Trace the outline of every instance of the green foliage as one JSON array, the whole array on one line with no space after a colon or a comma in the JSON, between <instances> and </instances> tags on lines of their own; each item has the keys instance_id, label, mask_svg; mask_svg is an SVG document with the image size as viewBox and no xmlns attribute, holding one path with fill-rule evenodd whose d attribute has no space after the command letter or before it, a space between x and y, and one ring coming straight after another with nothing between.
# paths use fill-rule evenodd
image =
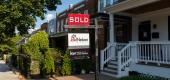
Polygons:
<instances>
[{"instance_id":1,"label":"green foliage","mask_svg":"<svg viewBox=\"0 0 170 80\"><path fill-rule=\"evenodd\" d=\"M22 45L22 53L27 56L30 56L31 52L28 46L26 45Z\"/></svg>"},{"instance_id":2,"label":"green foliage","mask_svg":"<svg viewBox=\"0 0 170 80\"><path fill-rule=\"evenodd\" d=\"M44 55L43 53L43 57L44 57L41 64L42 70L41 74L42 73L46 75L50 75L54 74L55 70L54 60L52 56L51 55L50 49L49 51L48 49L45 53Z\"/></svg>"},{"instance_id":3,"label":"green foliage","mask_svg":"<svg viewBox=\"0 0 170 80\"><path fill-rule=\"evenodd\" d=\"M49 46L48 37L47 33L43 31L40 31L38 32L32 36L31 37L28 42L27 44L31 52L31 57L36 60L40 59L41 55L41 53L46 52L42 50L47 50L49 48L48 44Z\"/></svg>"},{"instance_id":4,"label":"green foliage","mask_svg":"<svg viewBox=\"0 0 170 80\"><path fill-rule=\"evenodd\" d=\"M48 34L47 33L43 31L40 31L38 32L31 37L28 43L30 43L34 45L35 46L39 46L40 49L50 48L49 47Z\"/></svg>"},{"instance_id":5,"label":"green foliage","mask_svg":"<svg viewBox=\"0 0 170 80\"><path fill-rule=\"evenodd\" d=\"M10 47L7 45L0 45L0 51L2 54L6 54L11 51Z\"/></svg>"},{"instance_id":6,"label":"green foliage","mask_svg":"<svg viewBox=\"0 0 170 80\"><path fill-rule=\"evenodd\" d=\"M0 3L0 33L2 33L6 35L6 36L10 36L10 37L14 35L15 29L16 26L20 32L20 34L25 34L27 33L27 29L31 26L35 26L36 17L41 17L39 18L44 19L44 13L46 13L48 9L49 10L56 10L57 5L62 3L61 2L60 0L1 0Z\"/></svg>"},{"instance_id":7,"label":"green foliage","mask_svg":"<svg viewBox=\"0 0 170 80\"><path fill-rule=\"evenodd\" d=\"M31 57L33 60L34 61L38 61L40 65L39 67L40 69L40 74L43 75L41 76L50 75L54 74L55 70L54 59L52 55L51 50L49 48L49 44L48 37L47 33L43 31L40 31L38 32L30 37L30 38L27 44L24 46L22 47L26 50L22 51L26 54L27 53L31 53L27 55L31 55ZM34 66L33 64L32 66Z\"/></svg>"},{"instance_id":8,"label":"green foliage","mask_svg":"<svg viewBox=\"0 0 170 80\"><path fill-rule=\"evenodd\" d=\"M8 52L16 54L18 53L18 46L17 48L16 44L21 38L21 36L15 36L10 38L8 37L9 38L5 37L4 36L5 40L4 38L2 42L0 42L0 52L5 53L10 53Z\"/></svg>"},{"instance_id":9,"label":"green foliage","mask_svg":"<svg viewBox=\"0 0 170 80\"><path fill-rule=\"evenodd\" d=\"M67 75L71 75L72 72L71 67L71 62L68 51L66 51L63 57L62 70L62 74L63 76Z\"/></svg>"},{"instance_id":10,"label":"green foliage","mask_svg":"<svg viewBox=\"0 0 170 80\"><path fill-rule=\"evenodd\" d=\"M54 60L55 66L55 71L57 72L55 72L57 76L61 76L61 72L62 68L61 70L62 65L61 64L62 58L61 54L64 54L63 50L62 50L58 48L50 48L51 54Z\"/></svg>"},{"instance_id":11,"label":"green foliage","mask_svg":"<svg viewBox=\"0 0 170 80\"><path fill-rule=\"evenodd\" d=\"M54 60L55 58L55 61L59 61L61 58L61 54L63 54L63 51L61 49L57 48L50 48L51 54Z\"/></svg>"}]
</instances>

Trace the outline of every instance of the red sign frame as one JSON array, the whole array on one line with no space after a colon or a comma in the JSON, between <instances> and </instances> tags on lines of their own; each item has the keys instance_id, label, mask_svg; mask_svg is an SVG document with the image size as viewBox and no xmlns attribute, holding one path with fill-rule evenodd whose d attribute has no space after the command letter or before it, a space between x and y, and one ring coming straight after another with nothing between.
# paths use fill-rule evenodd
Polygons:
<instances>
[{"instance_id":1,"label":"red sign frame","mask_svg":"<svg viewBox=\"0 0 170 80\"><path fill-rule=\"evenodd\" d=\"M84 26L88 27L90 23L90 16L87 14L68 14L68 25L71 26Z\"/></svg>"}]
</instances>

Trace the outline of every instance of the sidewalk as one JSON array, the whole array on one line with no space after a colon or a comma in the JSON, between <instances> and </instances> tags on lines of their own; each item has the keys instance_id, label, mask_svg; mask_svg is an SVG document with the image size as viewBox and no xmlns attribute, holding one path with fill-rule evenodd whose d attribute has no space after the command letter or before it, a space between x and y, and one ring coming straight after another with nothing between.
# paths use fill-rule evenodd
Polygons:
<instances>
[{"instance_id":1,"label":"sidewalk","mask_svg":"<svg viewBox=\"0 0 170 80\"><path fill-rule=\"evenodd\" d=\"M3 60L0 60L0 80L19 80L17 75L16 75L12 72L8 66L8 64L7 66Z\"/></svg>"},{"instance_id":2,"label":"sidewalk","mask_svg":"<svg viewBox=\"0 0 170 80\"><path fill-rule=\"evenodd\" d=\"M73 76L75 75L71 76L66 76L60 77L56 77L57 80L95 80L95 75L93 74L87 74L83 75L77 75ZM115 78L104 75L100 75L99 78L99 80L117 80Z\"/></svg>"}]
</instances>

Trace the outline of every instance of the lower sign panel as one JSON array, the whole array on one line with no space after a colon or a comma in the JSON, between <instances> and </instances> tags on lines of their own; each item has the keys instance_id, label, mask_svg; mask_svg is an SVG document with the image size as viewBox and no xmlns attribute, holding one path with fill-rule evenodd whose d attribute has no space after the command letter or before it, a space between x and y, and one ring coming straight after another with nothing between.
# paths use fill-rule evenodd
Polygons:
<instances>
[{"instance_id":1,"label":"lower sign panel","mask_svg":"<svg viewBox=\"0 0 170 80\"><path fill-rule=\"evenodd\" d=\"M82 49L78 50L70 50L70 56L72 60L83 59L89 59L89 53L88 49Z\"/></svg>"}]
</instances>

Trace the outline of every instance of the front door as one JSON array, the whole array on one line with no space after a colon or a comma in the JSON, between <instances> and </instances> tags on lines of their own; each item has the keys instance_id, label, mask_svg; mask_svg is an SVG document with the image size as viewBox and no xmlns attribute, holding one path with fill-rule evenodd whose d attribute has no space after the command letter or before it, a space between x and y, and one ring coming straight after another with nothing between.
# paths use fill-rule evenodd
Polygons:
<instances>
[{"instance_id":1,"label":"front door","mask_svg":"<svg viewBox=\"0 0 170 80\"><path fill-rule=\"evenodd\" d=\"M143 21L145 22L141 22L139 25L139 29L138 27L139 31L139 36L138 34L139 38L139 41L151 41L151 22L149 21Z\"/></svg>"},{"instance_id":2,"label":"front door","mask_svg":"<svg viewBox=\"0 0 170 80\"><path fill-rule=\"evenodd\" d=\"M115 32L116 42L121 43L129 43L127 42L131 41L131 37L132 33L131 35L132 28L131 25L132 27L132 21L131 17L125 16L115 15Z\"/></svg>"}]
</instances>

